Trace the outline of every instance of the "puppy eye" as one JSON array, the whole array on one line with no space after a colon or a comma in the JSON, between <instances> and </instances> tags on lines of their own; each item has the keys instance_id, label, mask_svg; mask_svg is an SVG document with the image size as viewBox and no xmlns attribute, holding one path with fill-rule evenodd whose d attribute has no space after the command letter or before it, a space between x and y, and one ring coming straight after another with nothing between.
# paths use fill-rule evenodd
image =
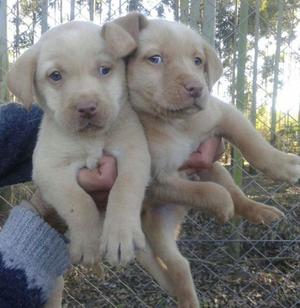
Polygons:
<instances>
[{"instance_id":1,"label":"puppy eye","mask_svg":"<svg viewBox=\"0 0 300 308\"><path fill-rule=\"evenodd\" d=\"M195 65L201 65L202 63L202 59L198 57L197 56L194 60Z\"/></svg>"},{"instance_id":2,"label":"puppy eye","mask_svg":"<svg viewBox=\"0 0 300 308\"><path fill-rule=\"evenodd\" d=\"M55 71L53 72L49 75L49 77L50 79L56 82L62 79L62 76L60 72L59 71Z\"/></svg>"},{"instance_id":3,"label":"puppy eye","mask_svg":"<svg viewBox=\"0 0 300 308\"><path fill-rule=\"evenodd\" d=\"M159 55L155 55L148 58L148 59L151 63L155 64L159 64L163 63L163 60L161 56Z\"/></svg>"},{"instance_id":4,"label":"puppy eye","mask_svg":"<svg viewBox=\"0 0 300 308\"><path fill-rule=\"evenodd\" d=\"M110 67L102 66L101 66L99 70L100 75L104 76L110 73L111 69Z\"/></svg>"}]
</instances>

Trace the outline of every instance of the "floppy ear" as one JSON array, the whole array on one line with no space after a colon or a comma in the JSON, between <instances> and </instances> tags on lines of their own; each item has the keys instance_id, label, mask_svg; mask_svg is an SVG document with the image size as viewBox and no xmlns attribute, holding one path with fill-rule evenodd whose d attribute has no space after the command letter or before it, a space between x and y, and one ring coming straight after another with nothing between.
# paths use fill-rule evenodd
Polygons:
<instances>
[{"instance_id":1,"label":"floppy ear","mask_svg":"<svg viewBox=\"0 0 300 308\"><path fill-rule=\"evenodd\" d=\"M142 29L146 28L148 24L148 20L145 16L138 12L131 12L126 15L115 20L114 19L114 23L118 24L120 26L129 33L136 42L138 42L139 34L139 33Z\"/></svg>"},{"instance_id":2,"label":"floppy ear","mask_svg":"<svg viewBox=\"0 0 300 308\"><path fill-rule=\"evenodd\" d=\"M9 71L7 76L8 80L8 88L25 106L29 108L32 104L34 100L34 77L36 69L37 49L38 47L34 46L29 49L21 56L17 60L11 67L10 71Z\"/></svg>"},{"instance_id":3,"label":"floppy ear","mask_svg":"<svg viewBox=\"0 0 300 308\"><path fill-rule=\"evenodd\" d=\"M221 76L223 72L223 68L222 63L217 54L214 48L211 46L206 42L204 42L204 50L206 59L205 66L205 70L207 74L207 81L210 92L214 84L218 81Z\"/></svg>"},{"instance_id":4,"label":"floppy ear","mask_svg":"<svg viewBox=\"0 0 300 308\"><path fill-rule=\"evenodd\" d=\"M123 28L116 24L112 22L108 22L110 23L105 24L102 29L101 34L111 52L118 58L122 58L128 55L132 52L137 48L137 44L135 41L128 32L126 32Z\"/></svg>"},{"instance_id":5,"label":"floppy ear","mask_svg":"<svg viewBox=\"0 0 300 308\"><path fill-rule=\"evenodd\" d=\"M108 44L110 49L114 52L117 57L124 57L128 55L132 52L137 48L138 40L140 31L147 26L148 22L145 16L137 12L132 12L124 16L117 19L112 22L105 24L102 30L102 36Z\"/></svg>"}]
</instances>

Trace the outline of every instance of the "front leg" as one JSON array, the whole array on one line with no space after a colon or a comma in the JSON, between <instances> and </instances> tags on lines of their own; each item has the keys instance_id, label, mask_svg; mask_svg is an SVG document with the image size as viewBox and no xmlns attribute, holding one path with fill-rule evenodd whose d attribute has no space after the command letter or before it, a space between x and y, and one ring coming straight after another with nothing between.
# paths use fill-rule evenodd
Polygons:
<instances>
[{"instance_id":1,"label":"front leg","mask_svg":"<svg viewBox=\"0 0 300 308\"><path fill-rule=\"evenodd\" d=\"M186 179L180 178L178 174L174 174L165 178L160 178L159 181L150 186L149 198L154 198L157 200L168 203L173 203L190 208L201 209L207 211L217 219L221 224L227 221L234 216L234 207L232 199L228 191L220 185L212 182L199 182L191 181Z\"/></svg>"},{"instance_id":2,"label":"front leg","mask_svg":"<svg viewBox=\"0 0 300 308\"><path fill-rule=\"evenodd\" d=\"M235 184L230 174L226 169L226 168L216 161L211 168L204 170L200 172L200 177L201 181L213 181L225 187L230 193L234 203L235 209L235 215L244 217L250 222L256 224L269 224L284 217L284 214L278 209L272 206L270 206L257 202L246 197L242 190Z\"/></svg>"},{"instance_id":3,"label":"front leg","mask_svg":"<svg viewBox=\"0 0 300 308\"><path fill-rule=\"evenodd\" d=\"M196 291L191 272L189 262L180 252L177 246L178 229L182 222L186 211L183 207L172 204L167 205L154 202L146 199L144 203L144 212L142 218L144 231L146 235L148 242L147 250L141 251L138 255L138 261L158 282L162 286L172 295L176 297L178 301L178 308L198 308L199 304Z\"/></svg>"},{"instance_id":4,"label":"front leg","mask_svg":"<svg viewBox=\"0 0 300 308\"><path fill-rule=\"evenodd\" d=\"M136 148L135 152L127 153L117 157L118 171L118 176L110 192L108 202L101 240L101 254L106 256L107 260L113 265L123 264L124 265L134 258L136 249L143 249L145 245L145 240L141 225L140 215L146 187L149 181L150 169L150 156L145 147L145 151L140 151Z\"/></svg>"},{"instance_id":5,"label":"front leg","mask_svg":"<svg viewBox=\"0 0 300 308\"><path fill-rule=\"evenodd\" d=\"M40 166L34 170L34 180L39 187L45 201L53 206L61 217L64 219L69 229L70 245L70 253L72 262L77 263L82 262L85 264L92 264L98 260L100 255L100 242L101 222L99 213L93 200L78 184L76 180L77 170L77 166L70 166L57 168L44 164L44 166Z\"/></svg>"},{"instance_id":6,"label":"front leg","mask_svg":"<svg viewBox=\"0 0 300 308\"><path fill-rule=\"evenodd\" d=\"M255 167L273 179L278 180L284 180L291 183L297 182L300 178L300 157L293 154L288 154L280 151L271 146L255 129L247 119L236 109L230 105L221 102L217 103L222 115L218 128L218 132L240 149L245 158Z\"/></svg>"}]
</instances>

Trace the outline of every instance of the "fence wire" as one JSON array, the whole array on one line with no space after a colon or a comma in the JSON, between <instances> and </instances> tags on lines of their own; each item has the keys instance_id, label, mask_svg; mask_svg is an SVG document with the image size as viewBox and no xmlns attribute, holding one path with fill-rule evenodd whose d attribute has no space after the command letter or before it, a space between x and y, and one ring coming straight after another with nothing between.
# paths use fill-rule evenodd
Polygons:
<instances>
[{"instance_id":1,"label":"fence wire","mask_svg":"<svg viewBox=\"0 0 300 308\"><path fill-rule=\"evenodd\" d=\"M273 182L246 164L240 168L232 159L230 150L226 152L224 161L230 171L233 166L241 169L243 181L242 188L246 195L252 199L270 205L274 205L286 214L286 220L278 221L270 226L260 225L252 225L245 221L236 219L224 225L219 225L203 213L192 211L186 217L178 244L181 251L190 263L201 307L300 307L300 186ZM203 19L212 24L216 45L224 64L224 76L214 90L217 95L221 96L231 103L238 104L235 90L234 71L236 70L237 56L235 41L240 34L239 4L243 2L223 0L217 1L180 1L176 0L148 1L135 0L131 1L52 0L44 1L0 0L0 40L2 49L0 68L0 102L6 102L11 98L7 95L4 74L8 68L5 64L5 56L12 62L27 48L37 41L42 32L55 25L74 19L92 20L96 23L101 24L126 13L130 10L137 10L150 17L158 17L183 21L200 31L205 30L201 23ZM124 268L113 268L104 263L101 275L92 268L76 267L67 275L64 297L64 307L172 307L176 305L175 300L166 293L139 264L134 263ZM261 38L257 48L259 65L257 82L256 126L269 141L272 136L269 111L272 102L273 94L272 71L274 63L276 28L271 25L271 14L277 1L269 1L270 12L265 12L261 5L258 17ZM284 19L284 29L280 46L282 60L279 67L279 76L283 83L292 83L296 72L300 70L300 44L299 7L296 1L284 1L284 10L297 11L293 20L290 15ZM294 97L295 103L291 104L287 98L286 107L278 106L275 130L276 136L276 147L284 151L300 154L300 134L299 123L300 113L299 97ZM35 187L30 183L5 188L0 191L0 217L22 198L29 199ZM246 35L248 42L247 61L245 69L247 101L252 102L253 86L253 69L255 57L253 53L254 39L253 35ZM248 21L254 21L256 0L248 0ZM245 116L250 116L250 103L244 109ZM212 17L207 12L212 8L215 13ZM5 16L7 21L5 30L3 19ZM249 22L249 27L254 27L253 23Z\"/></svg>"}]
</instances>

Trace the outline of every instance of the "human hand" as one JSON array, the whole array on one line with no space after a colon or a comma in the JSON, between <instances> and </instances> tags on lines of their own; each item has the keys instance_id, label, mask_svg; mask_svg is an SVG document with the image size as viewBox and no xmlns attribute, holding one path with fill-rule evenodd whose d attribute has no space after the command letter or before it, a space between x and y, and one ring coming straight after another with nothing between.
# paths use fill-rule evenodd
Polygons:
<instances>
[{"instance_id":1,"label":"human hand","mask_svg":"<svg viewBox=\"0 0 300 308\"><path fill-rule=\"evenodd\" d=\"M92 170L85 168L81 169L78 173L77 180L79 184L85 191L91 195L97 205L98 209L105 209L107 204L109 192L113 185L117 176L117 163L115 158L111 156L103 156L100 161L98 167Z\"/></svg>"},{"instance_id":2,"label":"human hand","mask_svg":"<svg viewBox=\"0 0 300 308\"><path fill-rule=\"evenodd\" d=\"M212 165L215 161L219 159L224 152L224 145L223 141L221 137L211 137L202 143L201 143L196 151L191 154L189 158L180 168L180 170L184 170L188 172L191 171L196 171L204 169L208 169L212 167Z\"/></svg>"},{"instance_id":3,"label":"human hand","mask_svg":"<svg viewBox=\"0 0 300 308\"><path fill-rule=\"evenodd\" d=\"M113 185L117 175L117 166L116 161L113 157L109 156L105 156L100 160L99 165L96 169L91 170L85 169L87 168L81 169L78 173L78 177L77 179L79 184L86 192L90 194L96 203L99 209L104 209L106 206L110 189ZM38 188L29 203L28 202L26 206L38 212L41 217L52 227L62 234L66 232L67 226L57 213L53 207L45 202L42 197Z\"/></svg>"}]
</instances>

